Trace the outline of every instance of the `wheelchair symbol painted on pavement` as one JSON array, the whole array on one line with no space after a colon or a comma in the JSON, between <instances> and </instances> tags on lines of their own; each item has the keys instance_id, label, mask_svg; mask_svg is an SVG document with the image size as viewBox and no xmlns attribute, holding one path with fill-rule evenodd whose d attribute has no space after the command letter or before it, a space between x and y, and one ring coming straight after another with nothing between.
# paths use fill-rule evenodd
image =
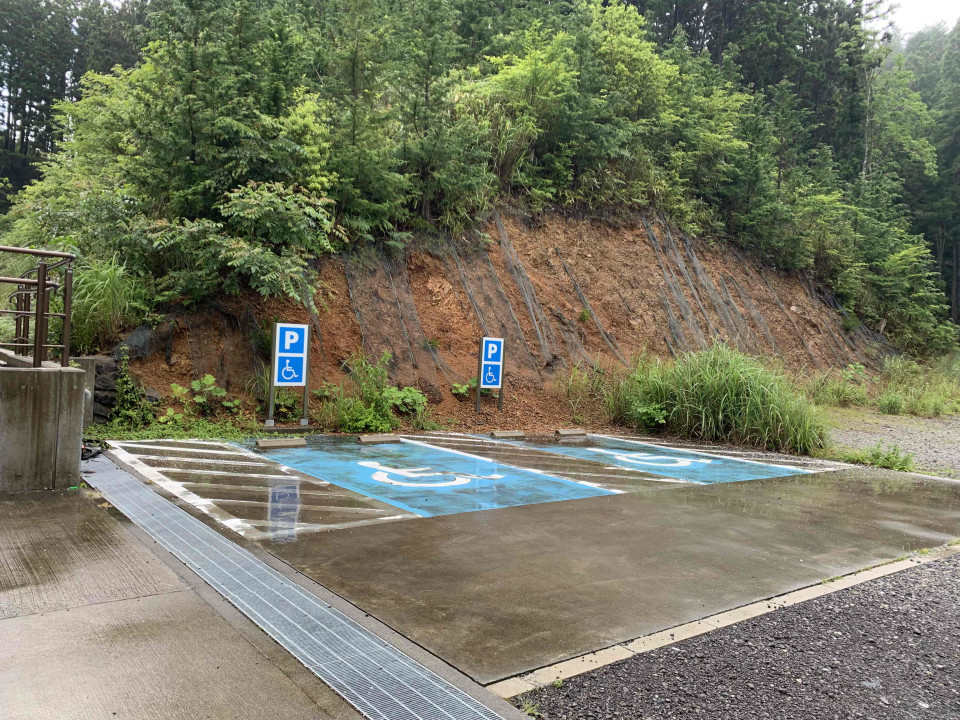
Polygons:
<instances>
[{"instance_id":1,"label":"wheelchair symbol painted on pavement","mask_svg":"<svg viewBox=\"0 0 960 720\"><path fill-rule=\"evenodd\" d=\"M375 461L359 461L358 465L376 470L372 475L372 479L379 482L395 486L408 487L438 488L460 486L468 484L473 480L494 480L503 478L503 475L493 474L484 476L467 474L454 474L447 472L430 472L430 467L425 467L409 469L392 468ZM453 479L439 482L413 482L400 480L390 477L391 474L413 479L419 478L442 477L449 477L453 474Z\"/></svg>"},{"instance_id":2,"label":"wheelchair symbol painted on pavement","mask_svg":"<svg viewBox=\"0 0 960 720\"><path fill-rule=\"evenodd\" d=\"M639 465L673 468L689 467L694 463L710 464L713 460L704 458L685 458L641 452L631 452L617 451L600 448L588 448L594 452L611 455L618 461Z\"/></svg>"}]
</instances>

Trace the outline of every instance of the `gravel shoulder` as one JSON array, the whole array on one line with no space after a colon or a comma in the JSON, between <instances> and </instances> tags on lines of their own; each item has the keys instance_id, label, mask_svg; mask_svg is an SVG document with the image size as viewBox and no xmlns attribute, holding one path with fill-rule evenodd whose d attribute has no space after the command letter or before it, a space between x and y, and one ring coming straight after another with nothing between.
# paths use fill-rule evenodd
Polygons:
<instances>
[{"instance_id":1,"label":"gravel shoulder","mask_svg":"<svg viewBox=\"0 0 960 720\"><path fill-rule=\"evenodd\" d=\"M842 718L950 720L960 718L960 555L953 556L797 605L616 663L565 681L559 687L545 686L514 701L551 720L657 719L687 717L733 720L757 718L811 720Z\"/></svg>"},{"instance_id":2,"label":"gravel shoulder","mask_svg":"<svg viewBox=\"0 0 960 720\"><path fill-rule=\"evenodd\" d=\"M954 415L937 418L926 418L884 415L872 410L860 408L832 408L827 411L833 441L838 445L860 449L873 446L881 441L887 444L896 444L906 451L914 454L918 470L946 477L960 478L960 416Z\"/></svg>"}]
</instances>

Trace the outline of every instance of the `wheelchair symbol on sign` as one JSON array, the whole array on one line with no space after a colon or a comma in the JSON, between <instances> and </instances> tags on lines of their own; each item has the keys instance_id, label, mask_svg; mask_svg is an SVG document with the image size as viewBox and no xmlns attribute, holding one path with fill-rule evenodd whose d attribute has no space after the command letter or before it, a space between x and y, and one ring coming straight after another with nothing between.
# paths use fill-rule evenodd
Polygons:
<instances>
[{"instance_id":1,"label":"wheelchair symbol on sign","mask_svg":"<svg viewBox=\"0 0 960 720\"><path fill-rule=\"evenodd\" d=\"M497 382L497 379L496 375L493 371L492 367L488 367L487 371L484 377L484 384L493 384Z\"/></svg>"},{"instance_id":2,"label":"wheelchair symbol on sign","mask_svg":"<svg viewBox=\"0 0 960 720\"><path fill-rule=\"evenodd\" d=\"M290 359L288 358L285 365L280 372L281 378L286 381L290 381L298 377L298 373L297 370L290 366Z\"/></svg>"},{"instance_id":3,"label":"wheelchair symbol on sign","mask_svg":"<svg viewBox=\"0 0 960 720\"><path fill-rule=\"evenodd\" d=\"M617 460L639 465L674 468L687 467L691 466L694 462L707 464L711 463L712 459L696 458L681 458L673 456L657 455L651 453L615 451L599 448L588 448L594 452L611 455Z\"/></svg>"},{"instance_id":4,"label":"wheelchair symbol on sign","mask_svg":"<svg viewBox=\"0 0 960 720\"><path fill-rule=\"evenodd\" d=\"M372 475L373 480L391 485L403 487L449 487L466 485L475 479L502 479L503 475L493 474L485 476L465 474L455 474L453 480L439 482L411 482L399 480L390 477L390 474L398 475L409 478L449 477L452 473L440 472L431 472L429 467L408 469L392 468L375 461L359 461L358 465L377 470Z\"/></svg>"}]
</instances>

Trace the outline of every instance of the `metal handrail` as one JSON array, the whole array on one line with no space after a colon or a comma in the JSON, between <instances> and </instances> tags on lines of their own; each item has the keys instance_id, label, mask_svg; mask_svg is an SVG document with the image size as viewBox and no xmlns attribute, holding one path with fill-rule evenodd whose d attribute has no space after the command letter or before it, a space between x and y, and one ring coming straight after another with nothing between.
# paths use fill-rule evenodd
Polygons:
<instances>
[{"instance_id":1,"label":"metal handrail","mask_svg":"<svg viewBox=\"0 0 960 720\"><path fill-rule=\"evenodd\" d=\"M0 253L5 252L30 255L41 258L36 266L28 270L19 278L0 277L0 284L11 284L17 286L8 298L14 309L0 310L0 314L15 316L15 335L12 342L0 342L0 347L12 347L17 355L28 356L32 347L32 365L36 368L41 367L49 349L61 349L61 366L69 367L71 324L73 261L77 258L73 254L57 251L5 246L0 246ZM48 342L49 321L52 317L62 319L62 341L58 344ZM50 299L58 290L63 292L63 312L50 312ZM50 272L59 272L61 277L60 283L50 278ZM30 337L30 322L33 318L33 338Z\"/></svg>"},{"instance_id":2,"label":"metal handrail","mask_svg":"<svg viewBox=\"0 0 960 720\"><path fill-rule=\"evenodd\" d=\"M12 277L6 277L0 276L0 283L5 283L31 286L35 287L39 285L38 280L33 280L24 276L16 278ZM59 284L51 280L47 280L45 284L48 287L59 288ZM30 270L31 273L37 270Z\"/></svg>"},{"instance_id":3,"label":"metal handrail","mask_svg":"<svg viewBox=\"0 0 960 720\"><path fill-rule=\"evenodd\" d=\"M4 252L26 254L37 256L62 258L72 261L76 259L76 256L70 253L58 251L10 246L4 246L0 245L0 252Z\"/></svg>"}]
</instances>

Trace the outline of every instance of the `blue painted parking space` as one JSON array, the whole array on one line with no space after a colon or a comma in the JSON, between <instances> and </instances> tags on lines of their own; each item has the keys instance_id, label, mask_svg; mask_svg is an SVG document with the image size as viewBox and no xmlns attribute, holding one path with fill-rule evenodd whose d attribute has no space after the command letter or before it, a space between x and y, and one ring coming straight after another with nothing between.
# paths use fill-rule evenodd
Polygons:
<instances>
[{"instance_id":1,"label":"blue painted parking space","mask_svg":"<svg viewBox=\"0 0 960 720\"><path fill-rule=\"evenodd\" d=\"M642 471L663 477L699 484L725 483L806 474L808 470L782 465L769 464L710 453L705 453L601 435L589 435L585 443L575 445L555 444L537 447L542 450L570 457L585 459L604 463L608 465Z\"/></svg>"},{"instance_id":2,"label":"blue painted parking space","mask_svg":"<svg viewBox=\"0 0 960 720\"><path fill-rule=\"evenodd\" d=\"M394 444L364 446L351 439L312 438L306 448L273 449L262 453L272 460L317 478L425 517L616 494L610 490L495 462L489 459L409 440Z\"/></svg>"}]
</instances>

